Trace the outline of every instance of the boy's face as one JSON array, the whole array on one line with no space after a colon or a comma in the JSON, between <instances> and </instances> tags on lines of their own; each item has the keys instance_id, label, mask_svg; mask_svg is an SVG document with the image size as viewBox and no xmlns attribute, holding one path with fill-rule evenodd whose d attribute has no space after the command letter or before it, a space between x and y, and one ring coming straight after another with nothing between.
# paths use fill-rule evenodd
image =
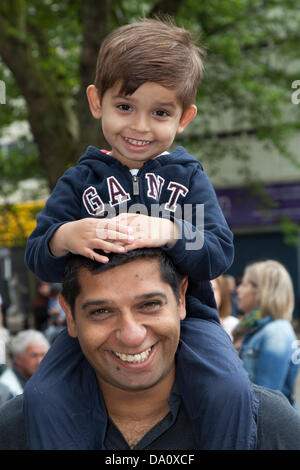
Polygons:
<instances>
[{"instance_id":1,"label":"boy's face","mask_svg":"<svg viewBox=\"0 0 300 470\"><path fill-rule=\"evenodd\" d=\"M147 82L142 85L131 95L121 96L120 91L120 82L106 91L100 104L97 90L92 84L87 90L90 108L94 117L102 120L103 133L112 150L112 155L130 169L139 168L147 161L156 157L168 149L174 141L176 133L181 133L184 129L195 116L197 111L196 107L192 105L184 112L178 100L176 90L172 90L153 82Z\"/></svg>"}]
</instances>

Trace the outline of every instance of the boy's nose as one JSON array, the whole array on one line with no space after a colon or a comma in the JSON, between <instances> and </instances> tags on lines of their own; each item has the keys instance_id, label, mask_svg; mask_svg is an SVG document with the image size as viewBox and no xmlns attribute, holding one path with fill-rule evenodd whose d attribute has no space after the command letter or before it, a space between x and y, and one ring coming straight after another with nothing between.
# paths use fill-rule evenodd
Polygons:
<instances>
[{"instance_id":1,"label":"boy's nose","mask_svg":"<svg viewBox=\"0 0 300 470\"><path fill-rule=\"evenodd\" d=\"M133 119L131 125L132 130L142 133L148 132L150 129L149 121L148 117L142 114L137 114Z\"/></svg>"}]
</instances>

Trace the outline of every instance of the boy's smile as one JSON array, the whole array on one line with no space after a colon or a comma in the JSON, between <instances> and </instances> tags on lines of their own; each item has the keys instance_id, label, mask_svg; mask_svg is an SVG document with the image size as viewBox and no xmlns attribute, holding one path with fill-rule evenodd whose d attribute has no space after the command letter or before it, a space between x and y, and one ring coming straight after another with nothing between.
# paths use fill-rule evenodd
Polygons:
<instances>
[{"instance_id":1,"label":"boy's smile","mask_svg":"<svg viewBox=\"0 0 300 470\"><path fill-rule=\"evenodd\" d=\"M94 117L102 119L102 127L104 135L112 150L111 155L130 169L135 168L140 168L147 160L155 158L167 150L172 144L177 133L181 133L196 114L196 107L192 104L184 113L177 97L177 91L152 82L147 82L142 85L131 95L120 95L120 83L116 84L105 92L100 105L97 89L91 84L87 91L90 107Z\"/></svg>"}]
</instances>

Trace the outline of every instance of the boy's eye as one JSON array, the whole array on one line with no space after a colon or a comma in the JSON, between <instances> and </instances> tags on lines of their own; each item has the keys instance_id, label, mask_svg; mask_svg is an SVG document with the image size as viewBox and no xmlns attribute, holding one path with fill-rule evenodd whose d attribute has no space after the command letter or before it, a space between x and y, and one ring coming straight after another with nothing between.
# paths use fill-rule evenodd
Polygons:
<instances>
[{"instance_id":1,"label":"boy's eye","mask_svg":"<svg viewBox=\"0 0 300 470\"><path fill-rule=\"evenodd\" d=\"M157 110L153 113L157 116L160 117L168 117L169 115L170 114L166 111L162 110Z\"/></svg>"},{"instance_id":2,"label":"boy's eye","mask_svg":"<svg viewBox=\"0 0 300 470\"><path fill-rule=\"evenodd\" d=\"M132 109L130 105L128 104L121 104L117 106L118 109L122 111L130 111Z\"/></svg>"}]
</instances>

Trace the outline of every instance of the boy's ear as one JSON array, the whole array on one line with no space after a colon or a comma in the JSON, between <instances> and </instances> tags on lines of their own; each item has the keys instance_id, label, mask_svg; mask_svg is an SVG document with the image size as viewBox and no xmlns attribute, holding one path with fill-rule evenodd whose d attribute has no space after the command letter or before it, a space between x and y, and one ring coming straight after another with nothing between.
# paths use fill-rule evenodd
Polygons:
<instances>
[{"instance_id":1,"label":"boy's ear","mask_svg":"<svg viewBox=\"0 0 300 470\"><path fill-rule=\"evenodd\" d=\"M95 119L100 119L102 116L102 109L99 97L97 88L93 85L89 85L86 91L89 104L90 110L92 114Z\"/></svg>"},{"instance_id":2,"label":"boy's ear","mask_svg":"<svg viewBox=\"0 0 300 470\"><path fill-rule=\"evenodd\" d=\"M184 111L182 116L181 117L177 131L178 134L183 132L183 131L192 120L193 120L197 113L197 107L193 104L192 104Z\"/></svg>"},{"instance_id":3,"label":"boy's ear","mask_svg":"<svg viewBox=\"0 0 300 470\"><path fill-rule=\"evenodd\" d=\"M69 305L61 294L59 294L59 302L61 306L65 313L66 317L67 326L68 332L70 336L75 338L78 336L77 333L76 323L72 313Z\"/></svg>"}]
</instances>

